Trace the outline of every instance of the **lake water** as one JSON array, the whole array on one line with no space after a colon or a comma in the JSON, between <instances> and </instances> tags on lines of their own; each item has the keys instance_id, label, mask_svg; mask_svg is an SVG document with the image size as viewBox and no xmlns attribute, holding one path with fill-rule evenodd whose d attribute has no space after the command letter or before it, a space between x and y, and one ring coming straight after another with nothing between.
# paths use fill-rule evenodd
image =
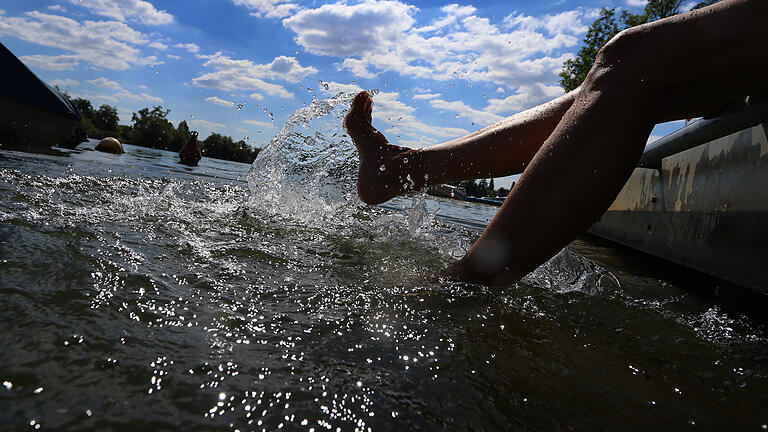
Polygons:
<instances>
[{"instance_id":1,"label":"lake water","mask_svg":"<svg viewBox=\"0 0 768 432\"><path fill-rule=\"evenodd\" d=\"M300 431L481 430L764 430L768 421L768 333L763 323L682 288L610 247L581 239L519 284L497 289L426 279L465 252L497 208L414 196L373 208L358 203L349 185L351 153L329 161L328 132L295 135L264 151L249 177L249 165L204 159L196 169L179 165L175 154L130 146L122 156L94 152L94 141L53 155L0 151L0 430L296 430Z\"/></svg>"}]
</instances>

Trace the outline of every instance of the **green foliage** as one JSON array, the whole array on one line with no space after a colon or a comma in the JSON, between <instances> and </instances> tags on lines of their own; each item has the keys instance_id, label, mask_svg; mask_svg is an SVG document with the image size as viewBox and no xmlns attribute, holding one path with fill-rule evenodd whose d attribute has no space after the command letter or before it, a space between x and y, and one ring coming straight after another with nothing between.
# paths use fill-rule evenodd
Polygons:
<instances>
[{"instance_id":1,"label":"green foliage","mask_svg":"<svg viewBox=\"0 0 768 432\"><path fill-rule=\"evenodd\" d=\"M99 139L110 136L135 145L177 152L188 142L191 136L191 131L186 121L181 121L176 128L167 119L170 110L157 106L151 109L144 108L132 114L132 126L120 125L116 107L105 105L101 105L98 110L94 109L90 101L82 98L69 99L80 112L82 119L79 127L85 131L89 137ZM234 141L231 137L213 133L201 145L202 154L207 157L247 163L251 164L261 149L249 147L245 141ZM67 94L62 92L65 96L69 98Z\"/></svg>"},{"instance_id":2,"label":"green foliage","mask_svg":"<svg viewBox=\"0 0 768 432\"><path fill-rule=\"evenodd\" d=\"M94 110L92 105L90 101L86 99L80 98L70 100L73 105L77 108L80 113L82 117L93 118L94 114Z\"/></svg>"},{"instance_id":3,"label":"green foliage","mask_svg":"<svg viewBox=\"0 0 768 432\"><path fill-rule=\"evenodd\" d=\"M117 131L119 119L116 108L108 105L101 105L99 109L93 113L92 123L95 128L107 131Z\"/></svg>"},{"instance_id":4,"label":"green foliage","mask_svg":"<svg viewBox=\"0 0 768 432\"><path fill-rule=\"evenodd\" d=\"M509 193L508 189L502 187L497 190L494 187L494 180L492 177L490 180L482 179L478 183L473 179L462 181L457 185L464 188L468 196L481 197L488 197L505 196Z\"/></svg>"},{"instance_id":5,"label":"green foliage","mask_svg":"<svg viewBox=\"0 0 768 432\"><path fill-rule=\"evenodd\" d=\"M576 89L585 79L593 64L600 49L617 34L624 29L671 16L679 13L682 0L649 0L646 5L643 14L632 14L625 10L617 17L615 8L603 8L599 16L591 25L586 35L582 46L575 57L564 62L563 68L559 75L561 79L560 84L566 92ZM710 4L718 0L709 0L696 6L696 8Z\"/></svg>"},{"instance_id":6,"label":"green foliage","mask_svg":"<svg viewBox=\"0 0 768 432\"><path fill-rule=\"evenodd\" d=\"M660 19L674 15L679 13L682 0L651 0L646 4L644 12L648 22L654 21Z\"/></svg>"},{"instance_id":7,"label":"green foliage","mask_svg":"<svg viewBox=\"0 0 768 432\"><path fill-rule=\"evenodd\" d=\"M203 141L201 148L203 155L209 157L213 158L231 160L252 163L255 159L260 150L248 146L245 141L241 140L236 142L230 137L221 135L216 133L213 133Z\"/></svg>"},{"instance_id":8,"label":"green foliage","mask_svg":"<svg viewBox=\"0 0 768 432\"><path fill-rule=\"evenodd\" d=\"M722 0L709 0L699 3L692 8L692 10L700 9L707 6L717 3Z\"/></svg>"},{"instance_id":9,"label":"green foliage","mask_svg":"<svg viewBox=\"0 0 768 432\"><path fill-rule=\"evenodd\" d=\"M178 152L189 140L191 136L190 130L186 121L180 122L175 131L171 140L169 150Z\"/></svg>"},{"instance_id":10,"label":"green foliage","mask_svg":"<svg viewBox=\"0 0 768 432\"><path fill-rule=\"evenodd\" d=\"M129 139L132 144L163 150L171 150L170 144L175 134L175 129L171 123L166 118L170 111L159 106L155 106L151 110L148 108L144 108L133 114L132 119L133 124Z\"/></svg>"}]
</instances>

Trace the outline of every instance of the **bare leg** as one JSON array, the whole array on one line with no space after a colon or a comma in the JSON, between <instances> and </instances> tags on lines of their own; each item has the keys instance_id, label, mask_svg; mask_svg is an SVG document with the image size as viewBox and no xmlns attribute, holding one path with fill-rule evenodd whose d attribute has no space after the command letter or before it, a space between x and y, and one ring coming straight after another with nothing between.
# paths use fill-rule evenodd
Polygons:
<instances>
[{"instance_id":1,"label":"bare leg","mask_svg":"<svg viewBox=\"0 0 768 432\"><path fill-rule=\"evenodd\" d=\"M573 102L576 92L572 92L545 104L517 114L498 123L453 141L421 149L411 149L389 144L386 138L371 125L372 100L365 91L356 96L344 123L347 130L358 148L361 162L358 179L358 192L362 201L371 204L378 204L410 190L419 189L428 184L436 184L475 178L500 177L522 172Z\"/></svg>"},{"instance_id":2,"label":"bare leg","mask_svg":"<svg viewBox=\"0 0 768 432\"><path fill-rule=\"evenodd\" d=\"M631 29L621 33L603 48L572 106L535 156L497 215L465 257L446 271L448 275L462 280L486 284L504 284L514 282L540 265L587 228L605 211L628 178L641 154L652 127L657 121L701 115L738 97L765 87L763 72L768 66L768 34L762 30L764 17L768 16L768 2L761 0L727 0L702 10L680 15Z\"/></svg>"}]
</instances>

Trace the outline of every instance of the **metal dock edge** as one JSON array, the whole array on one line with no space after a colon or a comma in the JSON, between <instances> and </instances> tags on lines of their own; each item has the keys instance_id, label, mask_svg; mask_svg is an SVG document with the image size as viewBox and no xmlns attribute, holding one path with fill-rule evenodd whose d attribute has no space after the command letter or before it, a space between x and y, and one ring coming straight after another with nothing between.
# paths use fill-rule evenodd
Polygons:
<instances>
[{"instance_id":1,"label":"metal dock edge","mask_svg":"<svg viewBox=\"0 0 768 432\"><path fill-rule=\"evenodd\" d=\"M699 121L648 146L640 164L610 207L589 232L599 236L725 280L768 294L768 127L767 103L746 105L740 110L717 119Z\"/></svg>"}]
</instances>

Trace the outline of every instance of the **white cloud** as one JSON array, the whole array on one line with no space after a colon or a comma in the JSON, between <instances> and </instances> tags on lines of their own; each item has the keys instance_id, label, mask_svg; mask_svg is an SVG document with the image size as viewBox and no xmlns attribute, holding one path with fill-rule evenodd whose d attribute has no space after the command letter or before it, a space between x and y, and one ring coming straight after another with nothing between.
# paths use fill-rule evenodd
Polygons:
<instances>
[{"instance_id":1,"label":"white cloud","mask_svg":"<svg viewBox=\"0 0 768 432\"><path fill-rule=\"evenodd\" d=\"M310 75L318 72L314 67L302 67L294 57L278 56L272 62L265 64L255 64L249 60L239 60L226 57L219 52L215 54L201 57L207 59L204 66L215 70L193 79L193 83L199 87L220 89L227 91L242 91L255 90L283 98L294 98L293 94L280 85L265 81L265 79L278 79L290 82L298 82ZM259 97L250 96L257 99L261 97L261 93L255 93Z\"/></svg>"},{"instance_id":2,"label":"white cloud","mask_svg":"<svg viewBox=\"0 0 768 432\"><path fill-rule=\"evenodd\" d=\"M120 90L123 88L116 82L103 77L91 80L86 81L98 87Z\"/></svg>"},{"instance_id":3,"label":"white cloud","mask_svg":"<svg viewBox=\"0 0 768 432\"><path fill-rule=\"evenodd\" d=\"M250 125L257 126L263 128L271 129L274 128L274 123L270 122L254 120L246 119L243 122Z\"/></svg>"},{"instance_id":4,"label":"white cloud","mask_svg":"<svg viewBox=\"0 0 768 432\"><path fill-rule=\"evenodd\" d=\"M134 94L126 90L122 91L117 93L116 92L115 97L119 99L131 99L133 100L160 104L164 102L162 98L151 95L147 93Z\"/></svg>"},{"instance_id":5,"label":"white cloud","mask_svg":"<svg viewBox=\"0 0 768 432\"><path fill-rule=\"evenodd\" d=\"M218 128L218 129L222 129L226 128L226 125L219 123L212 122L201 119L193 119L195 120L191 120L187 123L207 128L211 130Z\"/></svg>"},{"instance_id":6,"label":"white cloud","mask_svg":"<svg viewBox=\"0 0 768 432\"><path fill-rule=\"evenodd\" d=\"M393 127L384 132L392 143L405 143L412 147L422 147L436 143L437 139L454 138L465 135L470 132L462 128L436 126L425 123L417 119L413 114L416 109L399 100L399 92L380 92L374 96L374 107L372 117L377 120L389 123ZM408 141L407 136L413 139Z\"/></svg>"},{"instance_id":7,"label":"white cloud","mask_svg":"<svg viewBox=\"0 0 768 432\"><path fill-rule=\"evenodd\" d=\"M253 93L248 96L252 99L258 100L262 100L263 99L263 95L259 93Z\"/></svg>"},{"instance_id":8,"label":"white cloud","mask_svg":"<svg viewBox=\"0 0 768 432\"><path fill-rule=\"evenodd\" d=\"M178 43L173 47L177 48L184 49L190 52L190 53L197 54L200 50L199 46L193 43Z\"/></svg>"},{"instance_id":9,"label":"white cloud","mask_svg":"<svg viewBox=\"0 0 768 432\"><path fill-rule=\"evenodd\" d=\"M435 32L456 24L457 20L462 17L474 14L477 10L472 6L460 6L456 4L452 4L442 7L440 10L446 14L446 16L435 21L430 25L416 29L417 32Z\"/></svg>"},{"instance_id":10,"label":"white cloud","mask_svg":"<svg viewBox=\"0 0 768 432\"><path fill-rule=\"evenodd\" d=\"M523 86L517 89L517 92L503 99L489 99L486 111L499 114L504 113L515 112L533 107L542 103L553 99L563 94L562 88L556 85L547 85L540 83L533 83L535 84Z\"/></svg>"},{"instance_id":11,"label":"white cloud","mask_svg":"<svg viewBox=\"0 0 768 432\"><path fill-rule=\"evenodd\" d=\"M414 101L415 100L428 100L437 98L441 96L441 94L421 93L423 94L417 94L413 96Z\"/></svg>"},{"instance_id":12,"label":"white cloud","mask_svg":"<svg viewBox=\"0 0 768 432\"><path fill-rule=\"evenodd\" d=\"M68 10L62 6L60 5L51 5L47 6L47 9L58 12L64 13Z\"/></svg>"},{"instance_id":13,"label":"white cloud","mask_svg":"<svg viewBox=\"0 0 768 432\"><path fill-rule=\"evenodd\" d=\"M299 9L299 6L286 0L233 0L233 3L239 6L243 6L254 11L250 14L255 17L278 18L282 18L291 15L293 11Z\"/></svg>"},{"instance_id":14,"label":"white cloud","mask_svg":"<svg viewBox=\"0 0 768 432\"><path fill-rule=\"evenodd\" d=\"M351 93L357 93L363 90L362 88L355 84L347 84L335 82L321 82L318 86L319 90L324 93L334 95L340 92ZM326 89L326 85L328 86Z\"/></svg>"},{"instance_id":15,"label":"white cloud","mask_svg":"<svg viewBox=\"0 0 768 432\"><path fill-rule=\"evenodd\" d=\"M334 65L340 70L346 70L359 77L373 78L382 72L388 71L413 78L440 81L463 80L469 83L483 82L513 89L518 96L516 103L496 104L493 108L518 106L543 102L552 94L548 87L556 86L559 81L558 74L565 60L572 57L571 50L576 47L587 28L586 22L591 21L595 11L580 8L553 15L534 17L516 13L506 17L501 25L496 25L486 18L475 15L476 9L471 6L448 5L441 8L442 15L426 26L414 27L417 9L400 1L366 0L359 4L336 3L299 11L293 16L282 21L284 25L296 33L298 42L309 53L337 57L342 60ZM541 90L539 84L544 84L548 91ZM489 113L500 114L486 109Z\"/></svg>"},{"instance_id":16,"label":"white cloud","mask_svg":"<svg viewBox=\"0 0 768 432\"><path fill-rule=\"evenodd\" d=\"M72 79L66 78L68 79L54 79L47 82L51 85L58 86L61 88L63 88L75 86L79 86L80 82L73 79Z\"/></svg>"},{"instance_id":17,"label":"white cloud","mask_svg":"<svg viewBox=\"0 0 768 432\"><path fill-rule=\"evenodd\" d=\"M647 1L648 0L626 0L626 4L631 7L643 7L646 5Z\"/></svg>"},{"instance_id":18,"label":"white cloud","mask_svg":"<svg viewBox=\"0 0 768 432\"><path fill-rule=\"evenodd\" d=\"M234 107L235 103L233 101L229 101L213 96L205 99L207 102L223 106Z\"/></svg>"},{"instance_id":19,"label":"white cloud","mask_svg":"<svg viewBox=\"0 0 768 432\"><path fill-rule=\"evenodd\" d=\"M149 94L145 92L138 94L133 93L125 89L119 84L116 82L103 77L102 77L91 80L87 80L87 82L95 86L103 88L111 89L117 92L110 96L106 95L100 95L101 99L108 99L115 104L119 100L123 100L127 99L131 100L155 103L162 103L163 99Z\"/></svg>"},{"instance_id":20,"label":"white cloud","mask_svg":"<svg viewBox=\"0 0 768 432\"><path fill-rule=\"evenodd\" d=\"M167 45L162 43L163 42L156 41L149 44L148 45L149 47L154 48L160 50L165 50L169 47Z\"/></svg>"},{"instance_id":21,"label":"white cloud","mask_svg":"<svg viewBox=\"0 0 768 432\"><path fill-rule=\"evenodd\" d=\"M411 15L417 8L397 1L368 1L354 5L348 5L343 3L327 4L315 9L307 9L299 11L293 16L283 20L283 25L294 31L298 37L298 41L309 53L339 57L362 56L371 51L381 51L402 40L404 34L415 22Z\"/></svg>"},{"instance_id":22,"label":"white cloud","mask_svg":"<svg viewBox=\"0 0 768 432\"><path fill-rule=\"evenodd\" d=\"M171 54L166 54L166 57L171 59L178 60L181 58L180 56Z\"/></svg>"},{"instance_id":23,"label":"white cloud","mask_svg":"<svg viewBox=\"0 0 768 432\"><path fill-rule=\"evenodd\" d=\"M69 54L55 56L43 55L29 55L20 57L20 60L28 66L49 70L57 71L72 70L79 65L79 60L78 56Z\"/></svg>"},{"instance_id":24,"label":"white cloud","mask_svg":"<svg viewBox=\"0 0 768 432\"><path fill-rule=\"evenodd\" d=\"M129 19L148 25L159 25L172 23L174 19L171 14L163 10L157 10L151 3L141 0L88 0L77 3L80 5L89 9L94 13L121 21L125 21Z\"/></svg>"},{"instance_id":25,"label":"white cloud","mask_svg":"<svg viewBox=\"0 0 768 432\"><path fill-rule=\"evenodd\" d=\"M445 111L452 115L456 115L467 118L473 122L483 126L497 122L503 119L504 117L485 111L475 109L460 101L447 101L440 99L434 99L430 101L430 105L435 108Z\"/></svg>"},{"instance_id":26,"label":"white cloud","mask_svg":"<svg viewBox=\"0 0 768 432\"><path fill-rule=\"evenodd\" d=\"M0 14L0 34L9 36L40 45L64 50L68 54L46 58L56 64L66 60L69 70L76 65L75 60L84 61L101 68L115 70L125 70L134 65L148 64L146 60L140 57L140 50L131 45L144 44L148 42L146 36L123 23L112 21L85 21L81 23L70 18L34 11L26 12L26 17L8 17ZM46 60L43 56L35 60Z\"/></svg>"}]
</instances>

